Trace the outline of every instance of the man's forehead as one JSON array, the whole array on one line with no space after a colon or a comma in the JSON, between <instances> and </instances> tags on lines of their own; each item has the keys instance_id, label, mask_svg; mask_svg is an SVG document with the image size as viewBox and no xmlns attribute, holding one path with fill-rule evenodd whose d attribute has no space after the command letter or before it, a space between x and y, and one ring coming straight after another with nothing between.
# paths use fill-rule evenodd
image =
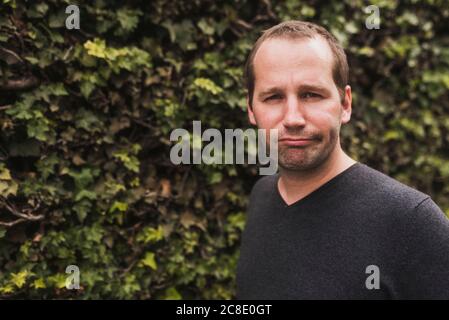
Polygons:
<instances>
[{"instance_id":1,"label":"man's forehead","mask_svg":"<svg viewBox=\"0 0 449 320\"><path fill-rule=\"evenodd\" d=\"M319 82L321 81L313 81L313 80L308 82L306 81L301 82L296 85L296 89L298 90L307 91L314 91L325 92L329 91L328 84L324 83ZM259 94L261 96L276 93L282 92L285 90L284 86L280 85L269 85L267 86L265 85L260 87Z\"/></svg>"},{"instance_id":2,"label":"man's forehead","mask_svg":"<svg viewBox=\"0 0 449 320\"><path fill-rule=\"evenodd\" d=\"M329 86L328 82L332 80L332 71L333 57L331 49L325 40L319 36L315 38L305 38L297 39L283 38L269 39L263 42L256 54L254 58L254 73L256 82L256 86L260 88L261 81L256 80L263 80L263 90L289 82L294 82L298 84L322 86L324 87Z\"/></svg>"},{"instance_id":3,"label":"man's forehead","mask_svg":"<svg viewBox=\"0 0 449 320\"><path fill-rule=\"evenodd\" d=\"M333 55L328 43L321 37L317 36L312 38L307 37L299 38L288 38L284 37L280 38L267 39L261 44L254 57L253 65L255 69L259 66L265 68L270 67L287 68L293 65L300 65L323 64L326 66L331 65L333 61Z\"/></svg>"}]
</instances>

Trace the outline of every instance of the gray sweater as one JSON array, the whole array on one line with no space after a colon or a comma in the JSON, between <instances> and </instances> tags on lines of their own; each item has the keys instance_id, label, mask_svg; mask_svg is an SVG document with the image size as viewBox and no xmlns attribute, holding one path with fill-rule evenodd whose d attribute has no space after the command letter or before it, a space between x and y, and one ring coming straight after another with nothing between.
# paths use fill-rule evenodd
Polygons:
<instances>
[{"instance_id":1,"label":"gray sweater","mask_svg":"<svg viewBox=\"0 0 449 320\"><path fill-rule=\"evenodd\" d=\"M449 299L449 220L430 197L364 164L358 162L353 165L302 199L288 206L281 197L277 188L278 174L261 178L251 192L246 225L242 237L240 256L237 267L237 299Z\"/></svg>"}]
</instances>

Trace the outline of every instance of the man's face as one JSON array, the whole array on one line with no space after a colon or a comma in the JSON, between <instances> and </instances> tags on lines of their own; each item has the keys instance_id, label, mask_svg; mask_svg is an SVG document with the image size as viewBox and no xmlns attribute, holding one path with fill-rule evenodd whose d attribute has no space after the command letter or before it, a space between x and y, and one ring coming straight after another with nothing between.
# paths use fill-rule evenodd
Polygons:
<instances>
[{"instance_id":1,"label":"man's face","mask_svg":"<svg viewBox=\"0 0 449 320\"><path fill-rule=\"evenodd\" d=\"M286 169L300 171L313 169L327 160L339 142L340 124L349 122L351 111L351 90L348 85L345 89L345 102L341 104L341 98L332 77L333 56L330 47L324 39L319 38L289 39L269 39L262 43L255 56L254 63L255 84L252 108L248 106L249 118L251 123L262 129L278 129L279 140L278 149L279 166ZM310 139L303 142L299 139Z\"/></svg>"}]
</instances>

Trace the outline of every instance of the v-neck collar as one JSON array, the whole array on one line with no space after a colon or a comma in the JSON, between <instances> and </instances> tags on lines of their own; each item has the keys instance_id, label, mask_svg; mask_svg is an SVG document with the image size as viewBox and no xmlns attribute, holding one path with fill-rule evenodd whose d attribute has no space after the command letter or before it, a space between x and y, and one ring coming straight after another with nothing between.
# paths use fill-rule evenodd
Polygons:
<instances>
[{"instance_id":1,"label":"v-neck collar","mask_svg":"<svg viewBox=\"0 0 449 320\"><path fill-rule=\"evenodd\" d=\"M283 209L288 209L302 205L308 202L321 192L337 182L342 177L351 171L355 168L363 165L359 162L355 162L355 163L326 182L308 194L304 197L296 201L289 205L285 201L280 193L278 185L279 177L280 179L280 175L278 172L275 182L275 193L282 205Z\"/></svg>"}]
</instances>

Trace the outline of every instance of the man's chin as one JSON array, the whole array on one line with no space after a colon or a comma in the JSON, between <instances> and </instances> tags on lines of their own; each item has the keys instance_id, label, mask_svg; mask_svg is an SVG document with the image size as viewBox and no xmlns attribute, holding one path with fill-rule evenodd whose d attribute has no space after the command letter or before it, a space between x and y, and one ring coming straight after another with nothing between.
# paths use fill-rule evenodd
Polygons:
<instances>
[{"instance_id":1,"label":"man's chin","mask_svg":"<svg viewBox=\"0 0 449 320\"><path fill-rule=\"evenodd\" d=\"M308 148L295 148L295 150L282 150L279 154L279 167L286 170L293 171L308 171L316 168L322 164L324 160L320 158L320 152L310 152L313 150L305 150Z\"/></svg>"},{"instance_id":2,"label":"man's chin","mask_svg":"<svg viewBox=\"0 0 449 320\"><path fill-rule=\"evenodd\" d=\"M306 160L302 158L303 159L293 158L295 159L290 158L289 159L279 160L279 167L286 170L293 171L308 171L313 169L317 167L318 163L315 161L306 161Z\"/></svg>"}]
</instances>

